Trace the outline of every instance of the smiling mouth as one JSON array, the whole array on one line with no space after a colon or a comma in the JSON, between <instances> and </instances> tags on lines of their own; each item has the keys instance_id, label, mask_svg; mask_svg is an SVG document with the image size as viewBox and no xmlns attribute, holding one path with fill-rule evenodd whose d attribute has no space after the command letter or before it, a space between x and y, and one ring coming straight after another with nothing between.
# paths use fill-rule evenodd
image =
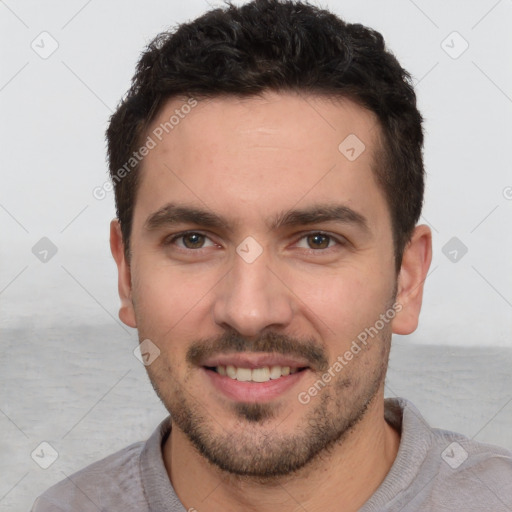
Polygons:
<instances>
[{"instance_id":1,"label":"smiling mouth","mask_svg":"<svg viewBox=\"0 0 512 512\"><path fill-rule=\"evenodd\" d=\"M221 365L213 367L205 366L206 370L212 371L222 376L229 377L230 379L242 382L249 382L262 383L288 376L306 370L306 367L295 367L274 365L272 366L265 366L254 368L237 367L232 365Z\"/></svg>"}]
</instances>

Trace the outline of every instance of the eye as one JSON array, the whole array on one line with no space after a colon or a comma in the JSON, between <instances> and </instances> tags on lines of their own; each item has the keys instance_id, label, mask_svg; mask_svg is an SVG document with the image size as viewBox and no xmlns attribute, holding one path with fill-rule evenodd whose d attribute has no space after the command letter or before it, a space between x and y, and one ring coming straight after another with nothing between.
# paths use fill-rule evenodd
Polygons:
<instances>
[{"instance_id":1,"label":"eye","mask_svg":"<svg viewBox=\"0 0 512 512\"><path fill-rule=\"evenodd\" d=\"M207 247L216 246L206 235L196 232L189 232L176 235L169 240L166 244L174 244L183 249L201 249Z\"/></svg>"},{"instance_id":2,"label":"eye","mask_svg":"<svg viewBox=\"0 0 512 512\"><path fill-rule=\"evenodd\" d=\"M333 246L341 243L333 237L324 233L319 232L315 233L311 233L302 237L298 242L297 246L303 248L316 250L327 249Z\"/></svg>"}]
</instances>

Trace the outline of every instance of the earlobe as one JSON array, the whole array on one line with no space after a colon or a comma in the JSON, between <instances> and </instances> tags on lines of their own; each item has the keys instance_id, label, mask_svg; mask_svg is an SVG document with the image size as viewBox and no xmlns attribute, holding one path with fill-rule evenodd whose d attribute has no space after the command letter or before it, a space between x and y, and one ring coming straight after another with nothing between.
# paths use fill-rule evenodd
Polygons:
<instances>
[{"instance_id":1,"label":"earlobe","mask_svg":"<svg viewBox=\"0 0 512 512\"><path fill-rule=\"evenodd\" d=\"M404 335L412 333L417 327L422 302L424 282L427 276L432 257L432 237L430 228L425 225L420 225L415 228L410 241L406 246L403 254L402 263L398 279L398 288L396 302L401 305L401 309L393 321L392 327L395 334L400 334Z\"/></svg>"},{"instance_id":2,"label":"earlobe","mask_svg":"<svg viewBox=\"0 0 512 512\"><path fill-rule=\"evenodd\" d=\"M121 302L119 313L119 317L121 321L130 327L136 328L136 324L135 315L132 298L131 272L130 266L125 257L124 245L119 220L113 219L110 225L110 246L112 255L116 263L118 270L118 291Z\"/></svg>"}]
</instances>

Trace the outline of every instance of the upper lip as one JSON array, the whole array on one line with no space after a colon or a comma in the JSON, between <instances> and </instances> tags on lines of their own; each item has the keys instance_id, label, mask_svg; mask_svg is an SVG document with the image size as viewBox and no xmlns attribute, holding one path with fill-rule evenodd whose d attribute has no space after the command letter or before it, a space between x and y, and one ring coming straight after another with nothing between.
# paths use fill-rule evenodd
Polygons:
<instances>
[{"instance_id":1,"label":"upper lip","mask_svg":"<svg viewBox=\"0 0 512 512\"><path fill-rule=\"evenodd\" d=\"M292 356L288 356L280 354L270 353L235 353L231 354L221 354L209 357L203 362L202 366L207 367L227 366L230 365L241 368L255 369L256 368L276 366L295 368L304 368L310 366L306 360Z\"/></svg>"}]
</instances>

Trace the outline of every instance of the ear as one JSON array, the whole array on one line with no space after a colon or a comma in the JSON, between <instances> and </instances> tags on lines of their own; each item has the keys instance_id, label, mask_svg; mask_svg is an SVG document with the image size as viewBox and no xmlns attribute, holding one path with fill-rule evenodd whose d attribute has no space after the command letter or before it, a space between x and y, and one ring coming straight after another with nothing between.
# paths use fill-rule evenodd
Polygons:
<instances>
[{"instance_id":1,"label":"ear","mask_svg":"<svg viewBox=\"0 0 512 512\"><path fill-rule=\"evenodd\" d=\"M420 225L415 228L411 238L404 251L401 267L398 278L398 286L396 303L401 305L401 309L395 317L392 324L393 333L404 335L412 333L416 330L422 303L424 280L425 282L432 257L432 237L430 228L425 225Z\"/></svg>"},{"instance_id":2,"label":"ear","mask_svg":"<svg viewBox=\"0 0 512 512\"><path fill-rule=\"evenodd\" d=\"M110 248L118 269L118 291L121 302L121 306L119 312L119 317L123 323L133 328L136 328L135 314L132 299L131 272L130 266L125 257L124 245L122 237L121 229L118 219L113 219L110 225Z\"/></svg>"}]
</instances>

